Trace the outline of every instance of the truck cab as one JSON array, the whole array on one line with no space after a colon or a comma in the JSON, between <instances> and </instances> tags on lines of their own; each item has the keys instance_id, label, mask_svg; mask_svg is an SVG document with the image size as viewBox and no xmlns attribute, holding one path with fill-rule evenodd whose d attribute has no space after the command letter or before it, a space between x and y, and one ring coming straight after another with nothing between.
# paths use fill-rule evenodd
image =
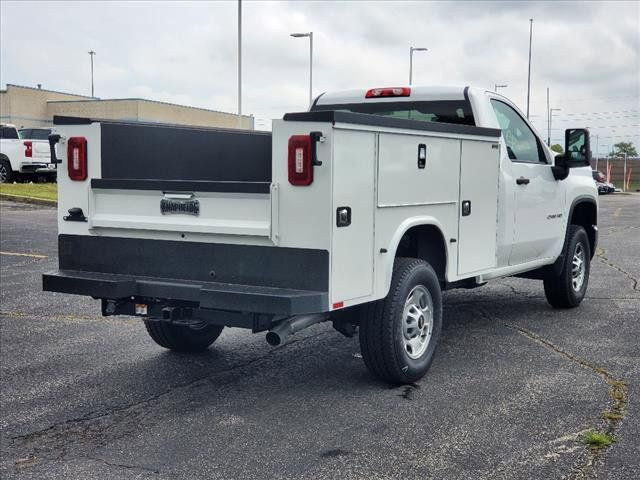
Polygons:
<instances>
[{"instance_id":1,"label":"truck cab","mask_svg":"<svg viewBox=\"0 0 640 480\"><path fill-rule=\"evenodd\" d=\"M361 101L367 94L360 90L324 94L318 97L311 110L336 110L378 115L387 118L401 118L409 120L475 126L500 130L498 161L476 169L464 167L461 171L463 188L476 189L479 198L497 199L496 210L486 204L480 211L486 218L476 220L477 226L468 242L495 245L495 252L490 249L484 253L492 270L481 277L487 279L544 264L558 256L563 246L564 236L572 212L579 203L586 203L588 221L582 222L589 235L593 253L595 246L597 201L586 160L571 162L571 178L559 180L555 169L557 154L544 143L543 138L514 104L504 96L486 90L467 87L412 87L409 95L383 93L373 102ZM478 255L478 248L458 242L457 250ZM478 270L472 259L470 268L465 266L467 260L463 258L461 270L465 274ZM457 275L451 271L449 281L457 280ZM469 172L467 182L464 177L465 172ZM484 237L476 237L481 231Z\"/></svg>"},{"instance_id":2,"label":"truck cab","mask_svg":"<svg viewBox=\"0 0 640 480\"><path fill-rule=\"evenodd\" d=\"M500 95L477 88L401 86L320 94L308 112L288 113L268 133L58 117L50 140L55 162L59 164L59 270L43 275L44 289L100 298L104 315L132 315L141 317L151 337L162 347L190 352L211 346L225 326L246 327L256 332L267 331L266 341L276 346L301 329L326 320L347 337L359 334L363 360L376 377L394 383L412 382L424 375L431 363L442 327L442 289L480 286L492 279L515 275L542 280L546 297L554 308L578 307L588 286L589 265L597 243L597 192L591 176L589 134L584 128L567 129L565 136L565 155L556 155L512 102Z\"/></svg>"}]
</instances>

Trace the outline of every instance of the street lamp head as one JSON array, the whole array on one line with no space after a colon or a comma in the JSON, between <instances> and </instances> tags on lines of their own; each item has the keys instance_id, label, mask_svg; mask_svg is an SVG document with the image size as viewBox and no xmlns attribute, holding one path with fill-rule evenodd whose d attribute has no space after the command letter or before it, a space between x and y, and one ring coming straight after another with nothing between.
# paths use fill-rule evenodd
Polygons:
<instances>
[{"instance_id":1,"label":"street lamp head","mask_svg":"<svg viewBox=\"0 0 640 480\"><path fill-rule=\"evenodd\" d=\"M307 32L309 33L293 33L289 35L292 37L299 38L304 37L308 37L310 36L312 32Z\"/></svg>"},{"instance_id":2,"label":"street lamp head","mask_svg":"<svg viewBox=\"0 0 640 480\"><path fill-rule=\"evenodd\" d=\"M423 47L410 47L411 51L428 51L428 49Z\"/></svg>"}]
</instances>

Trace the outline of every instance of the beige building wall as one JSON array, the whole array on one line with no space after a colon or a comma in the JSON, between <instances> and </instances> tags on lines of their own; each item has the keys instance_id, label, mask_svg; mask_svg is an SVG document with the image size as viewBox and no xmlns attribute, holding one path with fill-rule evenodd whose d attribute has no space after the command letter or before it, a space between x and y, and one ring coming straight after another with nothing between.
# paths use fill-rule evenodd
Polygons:
<instances>
[{"instance_id":1,"label":"beige building wall","mask_svg":"<svg viewBox=\"0 0 640 480\"><path fill-rule=\"evenodd\" d=\"M238 116L233 114L161 102L139 99L110 99L108 100L58 101L48 102L50 116L58 115L86 117L92 118L164 123L225 128L236 128L253 129L253 117L242 115L240 125Z\"/></svg>"},{"instance_id":2,"label":"beige building wall","mask_svg":"<svg viewBox=\"0 0 640 480\"><path fill-rule=\"evenodd\" d=\"M48 113L51 119L55 115L64 116L83 117L118 120L129 120L134 121L138 120L138 101L134 100L86 100L84 101L52 101L48 102L47 107Z\"/></svg>"},{"instance_id":3,"label":"beige building wall","mask_svg":"<svg viewBox=\"0 0 640 480\"><path fill-rule=\"evenodd\" d=\"M119 120L153 122L212 127L254 129L253 117L244 115L240 119L234 114L143 99L113 99L101 100L90 97L70 94L41 89L8 84L6 90L0 91L0 121L14 124L19 127L52 126L54 115L86 117Z\"/></svg>"},{"instance_id":4,"label":"beige building wall","mask_svg":"<svg viewBox=\"0 0 640 480\"><path fill-rule=\"evenodd\" d=\"M7 90L0 90L0 121L6 123L10 123L14 124L18 127L40 127L52 125L52 117L48 112L47 102L53 100L84 100L92 97L70 94L48 90L7 84Z\"/></svg>"},{"instance_id":5,"label":"beige building wall","mask_svg":"<svg viewBox=\"0 0 640 480\"><path fill-rule=\"evenodd\" d=\"M172 123L176 124L206 126L212 126L226 128L232 128L253 129L253 117L243 115L240 119L237 115L218 111L202 109L154 101L140 100L138 107L138 120L142 121Z\"/></svg>"}]
</instances>

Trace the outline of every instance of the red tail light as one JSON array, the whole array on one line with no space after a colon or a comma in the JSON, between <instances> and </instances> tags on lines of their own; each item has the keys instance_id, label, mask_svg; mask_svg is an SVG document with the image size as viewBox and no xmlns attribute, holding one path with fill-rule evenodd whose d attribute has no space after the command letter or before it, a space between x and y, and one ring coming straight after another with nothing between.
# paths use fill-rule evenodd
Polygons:
<instances>
[{"instance_id":1,"label":"red tail light","mask_svg":"<svg viewBox=\"0 0 640 480\"><path fill-rule=\"evenodd\" d=\"M68 171L69 179L77 181L81 181L87 179L87 142L85 137L70 137L67 143L67 151Z\"/></svg>"},{"instance_id":2,"label":"red tail light","mask_svg":"<svg viewBox=\"0 0 640 480\"><path fill-rule=\"evenodd\" d=\"M24 141L23 143L25 147L25 157L33 157L32 142L33 141Z\"/></svg>"},{"instance_id":3,"label":"red tail light","mask_svg":"<svg viewBox=\"0 0 640 480\"><path fill-rule=\"evenodd\" d=\"M288 177L290 184L297 186L309 186L313 181L313 168L311 154L312 141L310 135L295 135L290 137L288 144Z\"/></svg>"},{"instance_id":4,"label":"red tail light","mask_svg":"<svg viewBox=\"0 0 640 480\"><path fill-rule=\"evenodd\" d=\"M410 96L411 89L407 87L391 87L387 88L381 88L371 89L366 92L365 98L391 97L406 97Z\"/></svg>"}]
</instances>

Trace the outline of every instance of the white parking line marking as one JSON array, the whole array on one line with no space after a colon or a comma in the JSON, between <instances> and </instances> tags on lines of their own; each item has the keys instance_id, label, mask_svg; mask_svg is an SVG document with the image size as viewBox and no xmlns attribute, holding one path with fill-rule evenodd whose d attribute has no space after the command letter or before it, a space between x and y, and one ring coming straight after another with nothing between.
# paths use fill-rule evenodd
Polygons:
<instances>
[{"instance_id":1,"label":"white parking line marking","mask_svg":"<svg viewBox=\"0 0 640 480\"><path fill-rule=\"evenodd\" d=\"M13 256L27 257L39 259L44 259L49 257L45 255L35 254L20 253L10 252L0 252L0 255Z\"/></svg>"}]
</instances>

